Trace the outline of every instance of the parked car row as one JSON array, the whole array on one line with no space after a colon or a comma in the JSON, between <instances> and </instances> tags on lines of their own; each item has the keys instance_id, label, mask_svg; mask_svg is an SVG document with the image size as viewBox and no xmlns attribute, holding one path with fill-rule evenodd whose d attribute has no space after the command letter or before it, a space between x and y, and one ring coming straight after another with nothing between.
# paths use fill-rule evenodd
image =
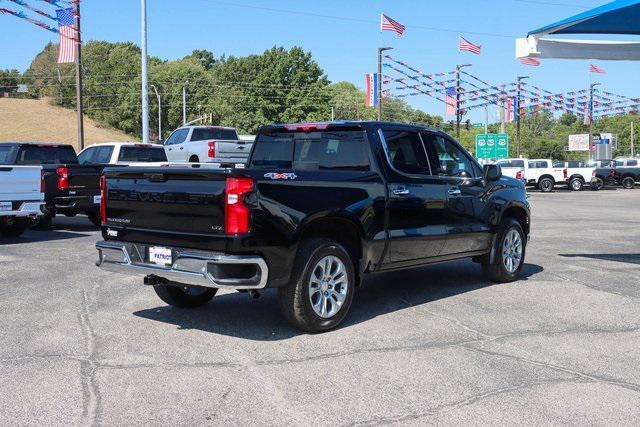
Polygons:
<instances>
[{"instance_id":1,"label":"parked car row","mask_svg":"<svg viewBox=\"0 0 640 427\"><path fill-rule=\"evenodd\" d=\"M598 190L607 185L621 186L628 189L633 188L640 180L640 170L637 159L626 159L592 162L568 161L554 162L549 159L512 158L499 160L495 163L501 167L503 174L522 181L527 186L534 187L543 192L552 192L557 185L565 186L574 191L580 191L587 187Z\"/></svg>"}]
</instances>

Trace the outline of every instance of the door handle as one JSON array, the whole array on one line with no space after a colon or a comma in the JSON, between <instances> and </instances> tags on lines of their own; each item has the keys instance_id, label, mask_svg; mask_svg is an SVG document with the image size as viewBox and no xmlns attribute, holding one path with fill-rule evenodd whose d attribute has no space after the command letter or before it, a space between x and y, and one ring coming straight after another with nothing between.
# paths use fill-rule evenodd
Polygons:
<instances>
[{"instance_id":1,"label":"door handle","mask_svg":"<svg viewBox=\"0 0 640 427\"><path fill-rule=\"evenodd\" d=\"M448 194L450 195L454 195L456 196L461 195L461 190L458 188L451 188L448 190Z\"/></svg>"},{"instance_id":2,"label":"door handle","mask_svg":"<svg viewBox=\"0 0 640 427\"><path fill-rule=\"evenodd\" d=\"M183 150L185 148L181 147L180 146L180 150Z\"/></svg>"},{"instance_id":3,"label":"door handle","mask_svg":"<svg viewBox=\"0 0 640 427\"><path fill-rule=\"evenodd\" d=\"M398 187L392 191L393 194L397 196L404 196L409 194L409 190L404 187Z\"/></svg>"}]
</instances>

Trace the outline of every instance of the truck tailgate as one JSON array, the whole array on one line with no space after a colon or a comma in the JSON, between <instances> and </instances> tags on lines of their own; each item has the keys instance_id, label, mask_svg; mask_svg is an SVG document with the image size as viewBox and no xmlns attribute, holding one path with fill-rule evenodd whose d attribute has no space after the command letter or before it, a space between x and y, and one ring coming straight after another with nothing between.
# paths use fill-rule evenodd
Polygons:
<instances>
[{"instance_id":1,"label":"truck tailgate","mask_svg":"<svg viewBox=\"0 0 640 427\"><path fill-rule=\"evenodd\" d=\"M216 143L216 157L222 159L247 159L251 150L252 143L243 141L237 141L218 140Z\"/></svg>"},{"instance_id":2,"label":"truck tailgate","mask_svg":"<svg viewBox=\"0 0 640 427\"><path fill-rule=\"evenodd\" d=\"M211 169L203 170L184 168L135 168L135 170L125 168L121 170L107 169L105 173L107 185L107 225L117 227L134 228L159 231L163 233L196 234L224 234L224 196L227 171Z\"/></svg>"},{"instance_id":3,"label":"truck tailgate","mask_svg":"<svg viewBox=\"0 0 640 427\"><path fill-rule=\"evenodd\" d=\"M73 196L87 196L100 194L100 177L104 168L104 165L68 165L69 173L69 194Z\"/></svg>"},{"instance_id":4,"label":"truck tailgate","mask_svg":"<svg viewBox=\"0 0 640 427\"><path fill-rule=\"evenodd\" d=\"M42 200L41 187L41 166L0 166L0 200L21 201L27 201Z\"/></svg>"}]
</instances>

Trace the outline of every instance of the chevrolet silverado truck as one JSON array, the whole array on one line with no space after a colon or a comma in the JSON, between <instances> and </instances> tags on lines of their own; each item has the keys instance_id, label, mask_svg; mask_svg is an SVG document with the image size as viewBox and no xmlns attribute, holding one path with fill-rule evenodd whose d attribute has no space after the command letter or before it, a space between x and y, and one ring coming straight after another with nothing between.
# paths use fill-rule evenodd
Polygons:
<instances>
[{"instance_id":1,"label":"chevrolet silverado truck","mask_svg":"<svg viewBox=\"0 0 640 427\"><path fill-rule=\"evenodd\" d=\"M142 276L164 302L177 307L204 306L221 289L234 289L256 296L265 288L277 288L281 311L293 325L307 332L321 332L334 328L346 317L357 287L366 275L466 258L479 262L489 280L500 282L516 281L522 269L530 227L530 208L522 181L502 176L499 165L480 166L460 144L441 131L413 125L378 122L335 122L261 126L246 168L207 169L199 165L166 168L106 169L102 183L101 215L103 241L97 242L98 266L104 270Z\"/></svg>"},{"instance_id":2,"label":"chevrolet silverado truck","mask_svg":"<svg viewBox=\"0 0 640 427\"><path fill-rule=\"evenodd\" d=\"M0 143L0 158L4 158L3 163L9 165L38 165L42 167L43 173L45 200L45 208L44 215L38 217L34 223L34 228L45 229L50 227L53 218L57 213L72 217L83 212L95 225L100 226L99 210L100 194L99 182L105 165L95 164L80 165L74 149L71 145L15 142Z\"/></svg>"},{"instance_id":3,"label":"chevrolet silverado truck","mask_svg":"<svg viewBox=\"0 0 640 427\"><path fill-rule=\"evenodd\" d=\"M42 171L41 166L6 166L1 164L4 158L0 157L0 234L6 237L18 237L27 229L33 219L43 214L44 202Z\"/></svg>"}]
</instances>

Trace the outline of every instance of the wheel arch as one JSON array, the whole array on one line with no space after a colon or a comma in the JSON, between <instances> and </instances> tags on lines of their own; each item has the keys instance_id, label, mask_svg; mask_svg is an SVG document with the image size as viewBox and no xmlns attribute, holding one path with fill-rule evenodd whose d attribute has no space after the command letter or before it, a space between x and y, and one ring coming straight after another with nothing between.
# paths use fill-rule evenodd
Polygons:
<instances>
[{"instance_id":1,"label":"wheel arch","mask_svg":"<svg viewBox=\"0 0 640 427\"><path fill-rule=\"evenodd\" d=\"M512 218L519 222L523 229L525 236L528 236L530 232L530 216L529 211L525 207L518 204L510 204L503 209L500 218L500 222L506 218Z\"/></svg>"}]
</instances>

